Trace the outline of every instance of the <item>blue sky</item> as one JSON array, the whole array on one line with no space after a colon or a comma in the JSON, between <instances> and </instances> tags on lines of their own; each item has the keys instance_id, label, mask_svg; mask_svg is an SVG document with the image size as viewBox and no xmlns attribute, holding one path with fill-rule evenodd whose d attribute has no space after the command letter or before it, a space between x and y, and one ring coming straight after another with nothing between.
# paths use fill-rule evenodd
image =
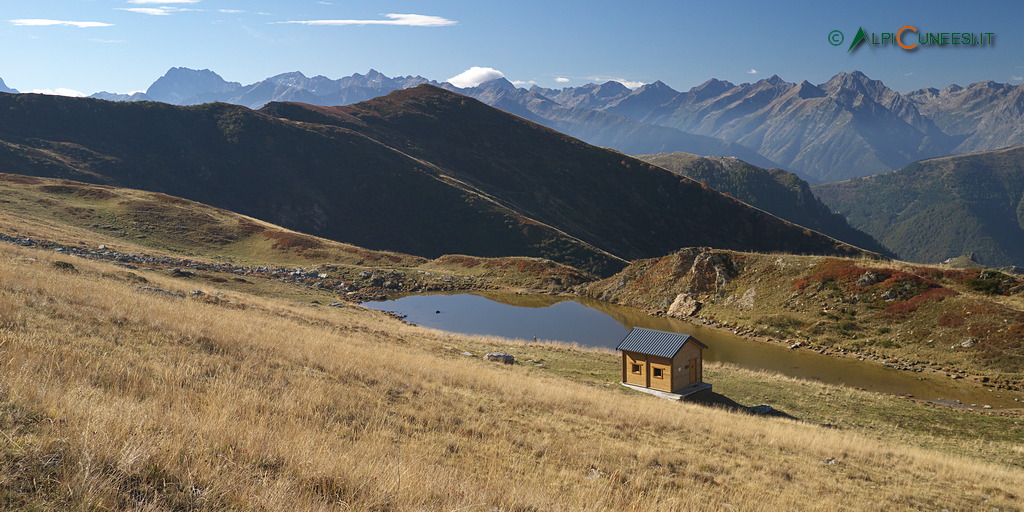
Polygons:
<instances>
[{"instance_id":1,"label":"blue sky","mask_svg":"<svg viewBox=\"0 0 1024 512\"><path fill-rule=\"evenodd\" d=\"M615 78L633 85L660 80L682 91L713 77L738 83L750 82L776 74L789 81L823 82L837 72L857 69L899 91L988 80L1016 84L1024 82L1024 2L842 2L663 1L629 2L601 0L550 2L280 0L6 0L0 13L0 78L20 91L49 90L126 92L145 89L170 67L209 68L231 81L250 83L289 70L337 78L374 68L390 76L412 74L443 81L475 66L498 69L513 81L559 88ZM894 32L906 24L925 32L995 32L995 45L982 47L928 47L909 52L895 47L863 47L852 53L845 51L859 26L870 32ZM845 44L833 47L826 39L832 29L844 32Z\"/></svg>"}]
</instances>

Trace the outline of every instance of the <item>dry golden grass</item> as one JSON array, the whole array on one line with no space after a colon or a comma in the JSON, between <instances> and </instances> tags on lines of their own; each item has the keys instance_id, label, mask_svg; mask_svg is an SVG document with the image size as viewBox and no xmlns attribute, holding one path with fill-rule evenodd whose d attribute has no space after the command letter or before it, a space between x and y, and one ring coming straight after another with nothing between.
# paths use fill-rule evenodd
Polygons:
<instances>
[{"instance_id":1,"label":"dry golden grass","mask_svg":"<svg viewBox=\"0 0 1024 512\"><path fill-rule=\"evenodd\" d=\"M162 510L774 510L1021 509L1024 472L779 419L765 419L635 395L549 375L524 366L502 366L460 356L442 347L463 338L405 325L378 313L352 308L316 308L240 294L234 307L137 291L134 284L110 278L114 267L75 259L76 273L54 269L49 254L2 246L0 258L0 504L9 509ZM152 286L179 291L180 282L153 275Z\"/></svg>"}]
</instances>

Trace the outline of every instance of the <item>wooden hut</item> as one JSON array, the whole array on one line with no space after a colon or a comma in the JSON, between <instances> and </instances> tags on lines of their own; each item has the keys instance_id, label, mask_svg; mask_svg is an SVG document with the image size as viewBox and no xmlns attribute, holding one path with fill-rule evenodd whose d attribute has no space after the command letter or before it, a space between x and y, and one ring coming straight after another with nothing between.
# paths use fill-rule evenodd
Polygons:
<instances>
[{"instance_id":1,"label":"wooden hut","mask_svg":"<svg viewBox=\"0 0 1024 512\"><path fill-rule=\"evenodd\" d=\"M622 380L624 384L670 393L678 393L686 388L700 386L702 382L702 350L708 347L690 335L680 334L635 327L615 349L622 351Z\"/></svg>"}]
</instances>

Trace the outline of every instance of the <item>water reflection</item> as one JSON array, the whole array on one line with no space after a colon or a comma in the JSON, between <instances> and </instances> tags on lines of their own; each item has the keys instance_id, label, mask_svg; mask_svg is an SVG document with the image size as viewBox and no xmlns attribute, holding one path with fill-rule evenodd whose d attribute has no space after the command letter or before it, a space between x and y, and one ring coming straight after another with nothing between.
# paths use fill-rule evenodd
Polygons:
<instances>
[{"instance_id":1,"label":"water reflection","mask_svg":"<svg viewBox=\"0 0 1024 512\"><path fill-rule=\"evenodd\" d=\"M723 331L670 318L652 317L637 309L588 299L500 293L407 296L396 300L363 303L368 307L400 313L413 323L452 332L500 336L528 340L536 339L575 342L585 346L614 348L631 328L640 327L691 334L709 346L705 354L706 360L729 362L746 368L766 370L791 376L862 388L885 393L908 394L927 400L944 399L1002 407L1021 407L1012 397L1024 400L1024 394L1001 391L996 393L975 383L955 382L940 376L888 369L878 364L819 354L804 350L791 350L780 345L750 340Z\"/></svg>"}]
</instances>

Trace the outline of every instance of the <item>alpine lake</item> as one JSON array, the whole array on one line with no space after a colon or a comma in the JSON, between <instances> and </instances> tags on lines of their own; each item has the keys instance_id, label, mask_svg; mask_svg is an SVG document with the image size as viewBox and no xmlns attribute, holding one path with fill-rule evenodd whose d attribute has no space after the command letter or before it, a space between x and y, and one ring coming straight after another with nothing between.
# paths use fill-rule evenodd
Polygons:
<instances>
[{"instance_id":1,"label":"alpine lake","mask_svg":"<svg viewBox=\"0 0 1024 512\"><path fill-rule=\"evenodd\" d=\"M912 395L918 399L956 405L990 406L994 409L1021 408L1024 394L1005 390L992 390L972 381L955 380L933 373L894 370L877 363L846 357L830 356L807 350L793 350L783 345L744 338L723 330L671 318L651 316L638 309L585 298L542 295L481 292L473 293L411 295L389 300L364 302L363 306L404 316L406 321L418 325L455 333L496 336L520 340L561 341L588 347L614 348L634 326L692 335L709 347L704 352L705 360L731 363L744 368L774 372L793 377L899 395Z\"/></svg>"}]
</instances>

